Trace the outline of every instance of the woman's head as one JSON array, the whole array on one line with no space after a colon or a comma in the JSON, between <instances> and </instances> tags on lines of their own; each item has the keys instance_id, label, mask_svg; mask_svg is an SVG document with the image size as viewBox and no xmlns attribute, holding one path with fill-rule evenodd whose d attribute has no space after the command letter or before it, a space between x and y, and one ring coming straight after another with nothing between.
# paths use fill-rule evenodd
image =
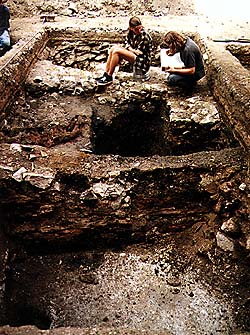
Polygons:
<instances>
[{"instance_id":1,"label":"woman's head","mask_svg":"<svg viewBox=\"0 0 250 335\"><path fill-rule=\"evenodd\" d=\"M173 54L182 50L186 42L186 37L181 34L174 31L170 31L165 35L164 40L164 42L169 49L170 49L170 53L172 53Z\"/></svg>"},{"instance_id":2,"label":"woman's head","mask_svg":"<svg viewBox=\"0 0 250 335\"><path fill-rule=\"evenodd\" d=\"M143 27L141 21L138 17L134 16L135 17L131 17L129 21L129 30L134 32L135 34L139 34L141 31Z\"/></svg>"}]
</instances>

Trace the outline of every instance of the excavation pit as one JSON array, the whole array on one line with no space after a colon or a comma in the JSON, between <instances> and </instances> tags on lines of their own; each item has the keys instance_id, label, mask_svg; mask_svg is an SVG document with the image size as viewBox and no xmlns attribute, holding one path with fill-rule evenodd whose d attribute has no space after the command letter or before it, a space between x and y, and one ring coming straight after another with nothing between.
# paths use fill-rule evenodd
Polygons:
<instances>
[{"instance_id":1,"label":"excavation pit","mask_svg":"<svg viewBox=\"0 0 250 335\"><path fill-rule=\"evenodd\" d=\"M227 88L215 70L222 67L219 57L214 58L213 46L208 48L207 79L199 83L191 97L178 90L168 90L156 61L151 70L151 80L142 84L132 81L132 72L120 70L117 74L113 85L101 91L97 88L94 78L98 71L92 71L89 64L69 63L73 53L68 53L65 64L56 64L49 54L55 32L51 31L50 39L44 35L33 43L41 52L39 61L33 54L27 65L29 76L20 73L20 84L12 102L3 110L1 131L0 206L2 238L4 242L0 249L2 260L0 303L0 325L8 324L14 327L30 324L42 329L65 327L80 327L89 331L94 328L101 334L108 330L146 331L150 334L226 334L238 329L249 329L247 286L249 280L248 259L241 256L248 253L248 184L246 180L247 163L245 152L248 148L245 123L232 118L245 107L234 103L239 97L226 92ZM61 41L55 48L62 48Z\"/></svg>"},{"instance_id":2,"label":"excavation pit","mask_svg":"<svg viewBox=\"0 0 250 335\"><path fill-rule=\"evenodd\" d=\"M48 93L38 98L33 96L36 92L33 86L31 97L28 91L17 100L14 107L5 119L5 125L2 129L3 136L2 141L6 143L20 143L28 145L41 145L47 147L66 146L71 147L73 146L85 152L96 154L111 154L125 156L182 155L202 151L220 150L224 148L234 147L238 145L233 135L221 120L216 105L211 96L197 94L193 97L167 98L167 93L164 87L149 84L128 86L122 89L114 84L116 91L119 95L112 94L111 90L88 98L63 95L58 92Z\"/></svg>"},{"instance_id":3,"label":"excavation pit","mask_svg":"<svg viewBox=\"0 0 250 335\"><path fill-rule=\"evenodd\" d=\"M237 43L233 43L231 44L227 44L226 49L235 57L239 60L242 66L249 70L250 68L250 47L249 43L247 44Z\"/></svg>"},{"instance_id":4,"label":"excavation pit","mask_svg":"<svg viewBox=\"0 0 250 335\"><path fill-rule=\"evenodd\" d=\"M70 32L66 32L60 34L51 31L51 39L43 41L39 59L32 68L26 81L15 101L13 107L8 109L2 129L2 142L13 143L34 144L49 147L54 147L60 145L73 146L86 152L103 155L110 154L125 156L181 155L202 151L220 150L224 148L234 147L239 145L229 127L222 119L216 102L210 92L206 79L202 80L197 86L193 94L188 96L177 90L167 88L165 74L159 69L159 45L162 38L161 34L154 33L154 48L153 65L150 72L151 78L149 82L142 83L133 81L131 69L126 69L125 63L121 66L113 85L102 90L93 79L101 73L108 50L112 44L120 42L120 34L108 34L101 36L100 40L96 40L93 33L87 33L83 42L75 32L76 37L70 39Z\"/></svg>"}]
</instances>

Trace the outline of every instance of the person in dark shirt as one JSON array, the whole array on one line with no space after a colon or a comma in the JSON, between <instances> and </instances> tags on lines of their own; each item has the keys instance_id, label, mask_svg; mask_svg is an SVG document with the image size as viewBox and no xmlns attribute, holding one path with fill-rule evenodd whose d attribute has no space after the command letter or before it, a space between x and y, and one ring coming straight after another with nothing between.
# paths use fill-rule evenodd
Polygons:
<instances>
[{"instance_id":1,"label":"person in dark shirt","mask_svg":"<svg viewBox=\"0 0 250 335\"><path fill-rule=\"evenodd\" d=\"M180 57L185 66L186 67L181 68L177 68L171 67L165 70L169 73L167 80L169 85L176 86L180 86L188 89L192 89L195 86L196 82L205 76L205 72L203 60L202 55L200 49L196 43L192 39L174 31L171 31L166 34L164 38L164 42L168 50L168 55L172 55L180 51Z\"/></svg>"},{"instance_id":2,"label":"person in dark shirt","mask_svg":"<svg viewBox=\"0 0 250 335\"><path fill-rule=\"evenodd\" d=\"M10 24L9 22L10 18L10 14L9 9L4 3L8 1L6 0L0 0L0 48L3 49L7 48L7 50L10 46L10 37L9 30Z\"/></svg>"},{"instance_id":3,"label":"person in dark shirt","mask_svg":"<svg viewBox=\"0 0 250 335\"><path fill-rule=\"evenodd\" d=\"M120 62L122 60L126 60L134 65L134 76L140 74L141 78L146 80L149 79L148 72L150 67L151 59L152 43L152 39L150 35L145 31L140 19L134 16L129 21L129 31L127 35L125 47L117 45L112 47L109 53L106 65L105 72L101 78L97 78L97 85L106 85L112 82L113 78L112 76L116 67Z\"/></svg>"}]
</instances>

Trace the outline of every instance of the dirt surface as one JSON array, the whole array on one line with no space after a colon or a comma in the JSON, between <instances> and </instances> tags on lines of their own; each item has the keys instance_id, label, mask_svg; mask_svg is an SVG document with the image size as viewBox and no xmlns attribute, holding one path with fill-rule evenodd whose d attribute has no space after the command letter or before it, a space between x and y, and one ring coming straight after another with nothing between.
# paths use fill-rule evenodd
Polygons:
<instances>
[{"instance_id":1,"label":"dirt surface","mask_svg":"<svg viewBox=\"0 0 250 335\"><path fill-rule=\"evenodd\" d=\"M237 8L233 9L231 4L225 3L225 7L221 1L219 7L210 1L210 7L202 0L165 1L161 0L156 0L140 2L120 0L121 1L76 1L73 3L64 3L48 1L46 3L41 1L23 1L21 6L20 1L10 0L8 3L10 8L13 13L11 26L13 36L21 37L31 33L44 26L49 25L58 27L62 26L97 27L101 29L112 28L127 28L128 18L133 15L137 15L141 17L144 25L147 29L167 31L169 30L186 31L198 31L202 36L217 39L229 39L250 38L249 33L249 20L246 14L249 10L249 4L239 2ZM39 16L44 13L56 15L55 23L42 23ZM77 12L72 12L71 7L75 8ZM216 11L219 8L221 12Z\"/></svg>"}]
</instances>

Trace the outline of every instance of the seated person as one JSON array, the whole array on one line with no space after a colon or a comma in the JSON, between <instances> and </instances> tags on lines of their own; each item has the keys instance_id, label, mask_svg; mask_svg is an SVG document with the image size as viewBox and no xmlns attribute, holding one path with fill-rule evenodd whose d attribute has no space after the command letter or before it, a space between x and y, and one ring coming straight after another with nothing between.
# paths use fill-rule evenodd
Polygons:
<instances>
[{"instance_id":1,"label":"seated person","mask_svg":"<svg viewBox=\"0 0 250 335\"><path fill-rule=\"evenodd\" d=\"M195 42L190 38L178 33L174 31L170 31L165 35L164 40L165 45L169 48L168 51L168 55L173 55L178 52L180 52L180 57L183 63L184 63L184 67L180 68L170 67L165 70L169 73L167 80L169 85L174 86L179 86L188 89L192 89L198 80L205 76L205 71L201 52L199 48Z\"/></svg>"},{"instance_id":2,"label":"seated person","mask_svg":"<svg viewBox=\"0 0 250 335\"><path fill-rule=\"evenodd\" d=\"M8 50L10 46L10 36L9 31L10 23L9 25L10 15L9 8L5 5L3 4L8 1L6 0L0 0L0 49L4 50Z\"/></svg>"},{"instance_id":3,"label":"seated person","mask_svg":"<svg viewBox=\"0 0 250 335\"><path fill-rule=\"evenodd\" d=\"M125 47L119 46L113 46L110 50L105 69L105 72L101 78L97 78L97 85L106 85L112 82L113 78L112 76L117 65L123 60L127 61L134 65L135 73L140 73L145 76L149 70L151 61L152 40L150 35L145 31L140 19L137 17L132 17L129 21L129 31L127 35L126 43Z\"/></svg>"}]
</instances>

